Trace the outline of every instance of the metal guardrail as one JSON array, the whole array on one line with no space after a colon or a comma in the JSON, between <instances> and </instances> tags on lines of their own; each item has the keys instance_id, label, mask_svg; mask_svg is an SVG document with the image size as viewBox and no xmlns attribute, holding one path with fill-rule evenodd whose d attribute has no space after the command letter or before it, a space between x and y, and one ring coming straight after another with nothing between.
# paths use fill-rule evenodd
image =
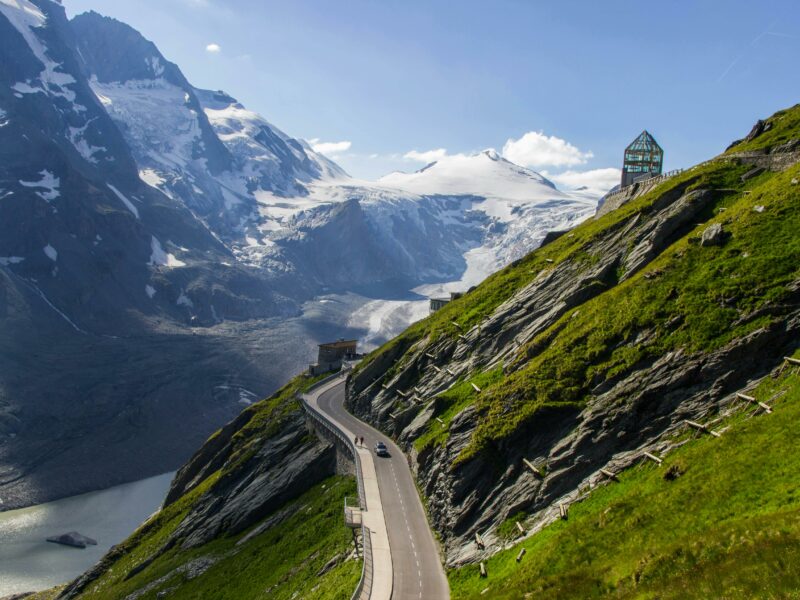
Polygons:
<instances>
[{"instance_id":1,"label":"metal guardrail","mask_svg":"<svg viewBox=\"0 0 800 600\"><path fill-rule=\"evenodd\" d=\"M357 485L360 507L362 511L367 509L360 459L354 441L345 436L334 424L329 421L325 415L307 402L302 394L298 394L298 399L309 417L342 444L352 457L355 466ZM362 542L364 559L362 565L362 573L358 584L350 600L367 600L371 595L373 576L373 566L371 540L369 529L365 527L362 520L361 528L362 532ZM341 373L336 373L319 381L306 390L305 394L309 394L320 387L340 377Z\"/></svg>"}]
</instances>

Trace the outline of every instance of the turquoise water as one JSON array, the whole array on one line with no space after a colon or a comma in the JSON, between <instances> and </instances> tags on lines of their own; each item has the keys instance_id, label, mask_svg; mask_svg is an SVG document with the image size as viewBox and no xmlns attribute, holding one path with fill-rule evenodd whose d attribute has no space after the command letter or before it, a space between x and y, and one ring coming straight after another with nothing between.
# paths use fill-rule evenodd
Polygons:
<instances>
[{"instance_id":1,"label":"turquoise water","mask_svg":"<svg viewBox=\"0 0 800 600\"><path fill-rule=\"evenodd\" d=\"M102 490L13 511L0 512L0 596L45 589L72 580L95 564L113 545L122 541L161 505L174 473L162 475ZM78 549L46 542L44 538L73 530L97 540L99 545Z\"/></svg>"}]
</instances>

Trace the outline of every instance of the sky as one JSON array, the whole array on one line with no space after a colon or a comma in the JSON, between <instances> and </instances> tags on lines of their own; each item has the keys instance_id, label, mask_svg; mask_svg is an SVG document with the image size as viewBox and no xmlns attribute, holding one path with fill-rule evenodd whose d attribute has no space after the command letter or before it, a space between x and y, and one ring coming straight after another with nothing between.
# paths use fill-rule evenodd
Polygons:
<instances>
[{"instance_id":1,"label":"sky","mask_svg":"<svg viewBox=\"0 0 800 600\"><path fill-rule=\"evenodd\" d=\"M800 101L800 4L799 0L677 0L667 2L572 0L401 0L63 0L70 16L92 9L130 24L158 46L167 59L177 63L195 87L222 89L290 135L306 139L356 177L371 180L395 170L413 171L438 158L494 148L512 161L545 174L562 187L608 187L617 181L623 148L643 129L650 130L665 150L665 170L690 166L723 151L730 142L745 135L755 121Z\"/></svg>"}]
</instances>

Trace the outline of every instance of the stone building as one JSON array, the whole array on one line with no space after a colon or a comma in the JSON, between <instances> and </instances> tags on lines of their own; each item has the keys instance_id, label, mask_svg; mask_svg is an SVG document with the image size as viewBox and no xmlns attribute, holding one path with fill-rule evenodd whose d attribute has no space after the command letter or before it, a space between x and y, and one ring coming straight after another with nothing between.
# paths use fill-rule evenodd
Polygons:
<instances>
[{"instance_id":1,"label":"stone building","mask_svg":"<svg viewBox=\"0 0 800 600\"><path fill-rule=\"evenodd\" d=\"M438 311L451 301L461 297L464 294L460 292L451 292L449 298L429 298L430 306L430 312L432 313Z\"/></svg>"},{"instance_id":2,"label":"stone building","mask_svg":"<svg viewBox=\"0 0 800 600\"><path fill-rule=\"evenodd\" d=\"M340 369L344 360L350 360L358 358L357 349L357 340L347 340L341 339L335 342L319 344L318 359L316 363L309 366L309 374L315 375Z\"/></svg>"}]
</instances>

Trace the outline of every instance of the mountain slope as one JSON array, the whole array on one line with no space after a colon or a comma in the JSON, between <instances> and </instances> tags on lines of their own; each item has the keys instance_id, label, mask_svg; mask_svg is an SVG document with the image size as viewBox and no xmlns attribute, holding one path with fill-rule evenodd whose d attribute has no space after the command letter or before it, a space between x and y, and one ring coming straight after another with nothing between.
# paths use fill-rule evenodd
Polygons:
<instances>
[{"instance_id":1,"label":"mountain slope","mask_svg":"<svg viewBox=\"0 0 800 600\"><path fill-rule=\"evenodd\" d=\"M348 379L351 407L405 445L449 564L454 598L491 597L732 597L790 594L800 583L794 559L798 551L796 459L785 455L794 438L798 396L798 369L781 367L784 354L796 353L800 315L798 259L800 152L766 140L762 146L730 152L672 179L601 218L585 223L503 270L366 358ZM121 597L153 581L179 595L214 597L217 579L204 572L194 581L179 581L180 566L248 527L272 526L272 517L260 511L301 457L321 444L307 438L275 464L275 436L298 434L301 417L291 395L311 382L299 377L281 393L253 407L207 442L175 479L164 514L182 505L181 517L167 526L157 517L83 579L71 585L62 597ZM231 582L245 598L262 593L235 574L249 561L233 559L227 566ZM769 119L773 129L790 133L800 114L800 105ZM771 405L773 413L759 416L735 396L742 390ZM722 435L698 437L684 422L689 418ZM316 474L285 486L295 493L318 482ZM271 492L250 503L251 492L269 480ZM662 458L664 465L641 464L644 449ZM331 592L324 576L311 595ZM488 578L480 578L476 561L488 564ZM568 506L569 519L559 521L559 503ZM306 581L279 592L307 590ZM518 546L518 521L528 536ZM320 530L308 543L328 535ZM521 546L529 552L517 562Z\"/></svg>"},{"instance_id":2,"label":"mountain slope","mask_svg":"<svg viewBox=\"0 0 800 600\"><path fill-rule=\"evenodd\" d=\"M619 482L598 488L569 508L569 519L557 521L531 537L502 551L487 561L488 579L482 579L473 564L450 572L454 598L481 598L487 586L493 598L519 598L528 592L540 598L593 597L678 599L792 597L800 581L797 558L800 553L800 500L794 475L800 468L796 455L784 452L795 443L797 420L800 416L800 380L796 370L783 367L747 393L771 403L774 413L765 414L744 402L731 406L731 413L713 427L724 432L719 440L709 435L688 439L685 431L677 434L684 445L666 455L661 466L647 460L619 476ZM526 516L521 513L502 526L503 542L519 536L513 522ZM523 546L528 551L518 564L516 558Z\"/></svg>"}]
</instances>

